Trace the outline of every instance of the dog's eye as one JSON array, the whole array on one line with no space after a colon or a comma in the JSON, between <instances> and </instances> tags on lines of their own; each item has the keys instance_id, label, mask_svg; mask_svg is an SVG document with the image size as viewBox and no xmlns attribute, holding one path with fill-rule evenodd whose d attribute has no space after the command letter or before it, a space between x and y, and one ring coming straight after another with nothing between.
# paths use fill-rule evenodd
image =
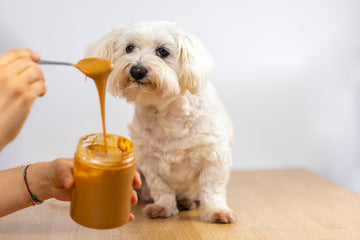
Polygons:
<instances>
[{"instance_id":1,"label":"dog's eye","mask_svg":"<svg viewBox=\"0 0 360 240\"><path fill-rule=\"evenodd\" d=\"M133 51L135 47L132 45L128 45L126 48L126 53L128 53L128 54L132 52Z\"/></svg>"},{"instance_id":2,"label":"dog's eye","mask_svg":"<svg viewBox=\"0 0 360 240\"><path fill-rule=\"evenodd\" d=\"M166 57L170 54L169 53L166 49L162 48L160 48L156 50L156 55L160 57Z\"/></svg>"}]
</instances>

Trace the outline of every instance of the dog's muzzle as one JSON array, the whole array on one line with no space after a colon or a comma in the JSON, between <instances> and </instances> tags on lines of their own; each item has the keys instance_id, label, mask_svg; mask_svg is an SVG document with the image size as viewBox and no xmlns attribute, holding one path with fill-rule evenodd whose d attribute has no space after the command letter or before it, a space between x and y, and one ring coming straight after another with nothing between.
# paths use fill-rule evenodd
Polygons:
<instances>
[{"instance_id":1,"label":"dog's muzzle","mask_svg":"<svg viewBox=\"0 0 360 240\"><path fill-rule=\"evenodd\" d=\"M135 79L135 81L139 84L143 84L143 82L141 80L147 75L148 71L145 67L139 65L135 65L131 67L130 72L131 77Z\"/></svg>"}]
</instances>

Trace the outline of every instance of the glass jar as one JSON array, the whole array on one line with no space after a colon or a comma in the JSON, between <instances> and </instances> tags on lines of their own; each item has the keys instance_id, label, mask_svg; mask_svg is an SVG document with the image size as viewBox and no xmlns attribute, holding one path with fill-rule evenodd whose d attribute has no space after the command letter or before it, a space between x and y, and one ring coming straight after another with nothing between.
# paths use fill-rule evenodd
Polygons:
<instances>
[{"instance_id":1,"label":"glass jar","mask_svg":"<svg viewBox=\"0 0 360 240\"><path fill-rule=\"evenodd\" d=\"M75 160L73 174L75 185L72 193L70 214L73 220L81 225L92 228L99 229L107 229L119 227L127 223L129 219L131 204L132 185L133 181L136 160L134 146L133 142L123 137L111 134L106 134L107 150L105 154L104 139L104 134L90 134L81 138L78 144L75 154Z\"/></svg>"}]
</instances>

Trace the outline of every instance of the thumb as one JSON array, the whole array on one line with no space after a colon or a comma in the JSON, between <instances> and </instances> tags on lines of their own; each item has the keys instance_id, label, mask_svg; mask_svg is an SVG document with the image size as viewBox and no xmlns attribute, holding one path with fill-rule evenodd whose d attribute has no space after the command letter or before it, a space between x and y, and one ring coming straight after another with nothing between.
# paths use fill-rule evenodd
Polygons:
<instances>
[{"instance_id":1,"label":"thumb","mask_svg":"<svg viewBox=\"0 0 360 240\"><path fill-rule=\"evenodd\" d=\"M74 185L74 181L72 175L70 175L66 177L63 179L63 186L67 189L71 189Z\"/></svg>"},{"instance_id":2,"label":"thumb","mask_svg":"<svg viewBox=\"0 0 360 240\"><path fill-rule=\"evenodd\" d=\"M55 175L53 179L53 185L55 188L59 188L64 187L68 189L72 187L74 183L72 175L73 167L73 159L65 158L60 158L62 159L57 159L53 162L53 166L55 171Z\"/></svg>"}]
</instances>

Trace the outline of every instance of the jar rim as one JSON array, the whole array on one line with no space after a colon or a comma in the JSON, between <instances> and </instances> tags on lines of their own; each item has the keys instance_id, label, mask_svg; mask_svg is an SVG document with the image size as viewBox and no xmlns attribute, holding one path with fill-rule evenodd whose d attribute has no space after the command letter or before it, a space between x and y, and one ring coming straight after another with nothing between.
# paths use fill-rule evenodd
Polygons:
<instances>
[{"instance_id":1,"label":"jar rim","mask_svg":"<svg viewBox=\"0 0 360 240\"><path fill-rule=\"evenodd\" d=\"M122 136L114 134L106 134L106 138L107 144L113 147L117 147L120 151L116 152L109 152L107 153L90 149L88 147L97 143L104 144L104 133L93 133L81 137L78 143L77 148L75 155L79 159L83 161L88 162L95 165L102 166L122 166L132 164L135 160L135 156L134 143L130 140ZM125 142L129 149L126 149L124 152L118 145L120 141Z\"/></svg>"}]
</instances>

